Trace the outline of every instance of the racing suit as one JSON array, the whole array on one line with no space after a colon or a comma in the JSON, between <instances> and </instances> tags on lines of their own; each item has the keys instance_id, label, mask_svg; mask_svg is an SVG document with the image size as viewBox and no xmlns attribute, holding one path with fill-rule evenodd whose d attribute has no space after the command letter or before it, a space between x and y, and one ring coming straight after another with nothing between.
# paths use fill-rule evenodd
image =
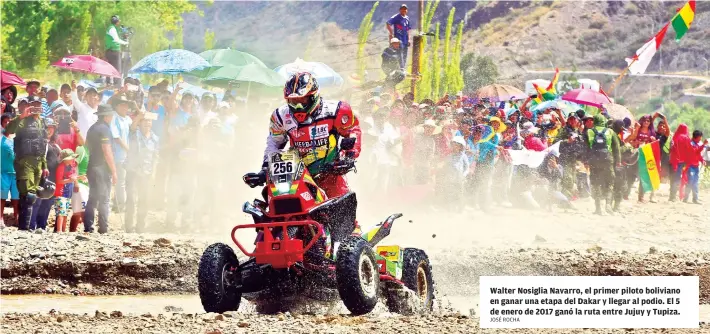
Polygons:
<instances>
[{"instance_id":1,"label":"racing suit","mask_svg":"<svg viewBox=\"0 0 710 334\"><path fill-rule=\"evenodd\" d=\"M290 146L297 149L303 161L321 189L326 193L327 197L340 197L350 191L344 175L320 174L320 171L324 164L337 160L339 155L338 140L342 137L356 137L356 142L352 150L353 158L358 158L361 147L361 130L358 121L347 102L332 100L322 100L320 106L303 122L299 124L291 115L288 105L284 105L278 108L273 112L270 122L270 132L266 141L266 148L264 154L264 164L273 153L279 152L290 142Z\"/></svg>"}]
</instances>

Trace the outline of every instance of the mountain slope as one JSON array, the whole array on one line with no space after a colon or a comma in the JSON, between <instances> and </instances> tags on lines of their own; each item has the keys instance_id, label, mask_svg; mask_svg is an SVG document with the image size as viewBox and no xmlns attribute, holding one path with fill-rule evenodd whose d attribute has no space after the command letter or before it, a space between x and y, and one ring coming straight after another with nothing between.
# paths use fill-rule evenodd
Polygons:
<instances>
[{"instance_id":1,"label":"mountain slope","mask_svg":"<svg viewBox=\"0 0 710 334\"><path fill-rule=\"evenodd\" d=\"M503 81L520 82L525 79L525 69L548 68L622 70L626 65L624 58L629 57L667 22L685 1L481 1L475 2L457 1L447 2L441 1L433 21L444 23L451 7L456 7L456 21L465 20L464 52L474 52L490 56L497 62ZM357 32L361 19L370 9L373 3L356 1L310 2L287 1L283 2L216 2L208 6L201 5L205 17L191 14L185 17L184 39L186 47L198 51L203 49L205 28L215 31L217 47L232 47L252 53L274 67L301 57L324 62L346 75L356 68ZM695 20L690 30L679 43L674 42L675 33L670 28L659 53L649 67L648 71L704 73L709 65L706 59L710 59L710 2L698 1ZM387 34L383 23L396 12L401 2L381 2L373 17L374 27L365 51L369 67L377 74L380 61L379 53L387 46ZM415 27L418 23L417 2L406 2L410 8L410 18Z\"/></svg>"}]
</instances>

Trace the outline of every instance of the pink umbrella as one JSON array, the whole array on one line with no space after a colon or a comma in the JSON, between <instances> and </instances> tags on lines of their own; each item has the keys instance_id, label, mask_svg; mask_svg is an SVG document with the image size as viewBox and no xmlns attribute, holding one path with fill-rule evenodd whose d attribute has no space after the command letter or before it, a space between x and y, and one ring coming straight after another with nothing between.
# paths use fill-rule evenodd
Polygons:
<instances>
[{"instance_id":1,"label":"pink umbrella","mask_svg":"<svg viewBox=\"0 0 710 334\"><path fill-rule=\"evenodd\" d=\"M105 61L90 55L72 55L64 57L51 65L53 66L69 70L89 73L112 77L121 77L121 75L115 67Z\"/></svg>"},{"instance_id":2,"label":"pink umbrella","mask_svg":"<svg viewBox=\"0 0 710 334\"><path fill-rule=\"evenodd\" d=\"M2 89L4 89L9 86L14 85L25 86L26 82L21 78L15 74L11 72L3 70L0 70L0 85Z\"/></svg>"},{"instance_id":3,"label":"pink umbrella","mask_svg":"<svg viewBox=\"0 0 710 334\"><path fill-rule=\"evenodd\" d=\"M563 100L585 105L601 108L603 104L611 103L612 101L604 94L591 89L579 88L581 89L574 89L567 92L563 95L561 99Z\"/></svg>"}]
</instances>

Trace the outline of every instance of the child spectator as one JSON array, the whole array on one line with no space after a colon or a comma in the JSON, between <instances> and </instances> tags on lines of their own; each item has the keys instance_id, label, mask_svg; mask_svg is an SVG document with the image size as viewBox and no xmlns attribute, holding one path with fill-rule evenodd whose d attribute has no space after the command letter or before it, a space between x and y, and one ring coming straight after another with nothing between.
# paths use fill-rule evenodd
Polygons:
<instances>
[{"instance_id":1,"label":"child spectator","mask_svg":"<svg viewBox=\"0 0 710 334\"><path fill-rule=\"evenodd\" d=\"M60 154L60 163L57 168L55 173L56 177L55 204L56 220L54 233L66 232L66 222L71 210L71 199L74 191L74 187L77 186L77 170L75 160L77 156L71 149L63 149Z\"/></svg>"},{"instance_id":2,"label":"child spectator","mask_svg":"<svg viewBox=\"0 0 710 334\"><path fill-rule=\"evenodd\" d=\"M78 183L75 185L71 203L72 210L73 214L70 220L70 225L69 232L77 232L78 226L83 226L83 213L84 213L89 194L88 180L86 175L89 161L88 150L83 146L78 146L76 152L77 157L75 160L77 167L78 174L77 179Z\"/></svg>"},{"instance_id":3,"label":"child spectator","mask_svg":"<svg viewBox=\"0 0 710 334\"><path fill-rule=\"evenodd\" d=\"M0 198L1 211L0 212L0 227L4 227L4 221L3 214L6 200L10 198L13 209L14 219L15 223L19 221L19 193L17 185L14 164L15 157L13 141L5 132L5 128L10 120L10 115L2 115L1 123L3 132L1 140L2 140L2 154L1 158L2 168L2 177L1 184L2 192Z\"/></svg>"}]
</instances>

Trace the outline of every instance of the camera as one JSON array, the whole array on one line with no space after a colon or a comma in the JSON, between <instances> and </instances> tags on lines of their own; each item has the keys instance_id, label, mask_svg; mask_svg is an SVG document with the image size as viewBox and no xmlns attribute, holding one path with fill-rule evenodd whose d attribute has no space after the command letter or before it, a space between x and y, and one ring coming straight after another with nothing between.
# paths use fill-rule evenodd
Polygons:
<instances>
[{"instance_id":1,"label":"camera","mask_svg":"<svg viewBox=\"0 0 710 334\"><path fill-rule=\"evenodd\" d=\"M127 39L131 37L134 33L134 28L121 25L121 34L124 39Z\"/></svg>"}]
</instances>

